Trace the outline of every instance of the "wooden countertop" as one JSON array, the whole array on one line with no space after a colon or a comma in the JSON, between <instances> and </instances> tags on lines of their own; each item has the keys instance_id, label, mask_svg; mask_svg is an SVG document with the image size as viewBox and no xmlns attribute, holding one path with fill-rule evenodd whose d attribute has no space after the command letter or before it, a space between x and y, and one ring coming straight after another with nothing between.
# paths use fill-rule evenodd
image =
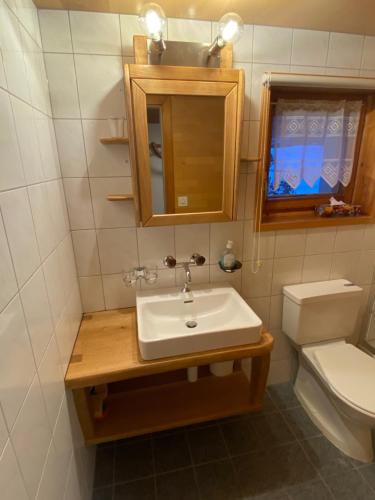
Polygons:
<instances>
[{"instance_id":1,"label":"wooden countertop","mask_svg":"<svg viewBox=\"0 0 375 500\"><path fill-rule=\"evenodd\" d=\"M179 356L146 361L141 359L138 347L135 308L114 310L85 314L82 321L65 378L65 383L67 387L75 389L170 371L191 366L201 365L221 361L254 357L263 355L272 349L273 339L269 333L263 332L259 343L226 348Z\"/></svg>"}]
</instances>

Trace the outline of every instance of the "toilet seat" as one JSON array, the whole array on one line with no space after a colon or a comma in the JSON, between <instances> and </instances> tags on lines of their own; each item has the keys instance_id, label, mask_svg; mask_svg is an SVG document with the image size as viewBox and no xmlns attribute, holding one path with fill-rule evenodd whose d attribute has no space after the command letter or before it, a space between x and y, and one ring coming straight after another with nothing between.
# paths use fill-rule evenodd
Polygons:
<instances>
[{"instance_id":1,"label":"toilet seat","mask_svg":"<svg viewBox=\"0 0 375 500\"><path fill-rule=\"evenodd\" d=\"M319 370L330 387L333 392L341 399L351 406L366 414L375 418L375 391L371 390L371 384L375 379L375 359L361 351L353 345L342 342L338 342L318 347L316 347L313 352L315 360Z\"/></svg>"}]
</instances>

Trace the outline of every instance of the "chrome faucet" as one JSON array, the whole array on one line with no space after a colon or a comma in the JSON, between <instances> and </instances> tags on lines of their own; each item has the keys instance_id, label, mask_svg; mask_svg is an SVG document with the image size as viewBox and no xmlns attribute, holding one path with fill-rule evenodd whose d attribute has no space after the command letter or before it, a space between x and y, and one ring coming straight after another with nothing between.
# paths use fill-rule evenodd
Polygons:
<instances>
[{"instance_id":1,"label":"chrome faucet","mask_svg":"<svg viewBox=\"0 0 375 500\"><path fill-rule=\"evenodd\" d=\"M191 291L190 285L192 281L191 274L190 266L193 265L200 266L204 265L206 258L195 252L190 259L190 260L186 262L180 262L179 264L173 256L166 256L163 260L165 266L169 268L183 268L185 273L185 282L183 287L181 290L182 293L187 293Z\"/></svg>"},{"instance_id":2,"label":"chrome faucet","mask_svg":"<svg viewBox=\"0 0 375 500\"><path fill-rule=\"evenodd\" d=\"M187 293L191 291L190 288L189 284L192 282L191 276L191 272L189 266L189 264L185 262L184 264L183 262L183 266L185 273L185 282L183 287L181 291L184 293Z\"/></svg>"}]
</instances>

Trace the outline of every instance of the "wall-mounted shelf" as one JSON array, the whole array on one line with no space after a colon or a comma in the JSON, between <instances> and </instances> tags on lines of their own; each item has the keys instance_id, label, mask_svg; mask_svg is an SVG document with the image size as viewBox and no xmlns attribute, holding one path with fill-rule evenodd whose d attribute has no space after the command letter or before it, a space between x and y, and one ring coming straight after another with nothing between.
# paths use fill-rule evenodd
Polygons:
<instances>
[{"instance_id":1,"label":"wall-mounted shelf","mask_svg":"<svg viewBox=\"0 0 375 500\"><path fill-rule=\"evenodd\" d=\"M121 201L132 200L134 199L134 195L132 194L110 194L108 195L107 196L107 200L110 201Z\"/></svg>"},{"instance_id":2,"label":"wall-mounted shelf","mask_svg":"<svg viewBox=\"0 0 375 500\"><path fill-rule=\"evenodd\" d=\"M110 137L106 138L101 138L100 141L103 144L109 145L114 144L128 144L129 142L129 138L127 137Z\"/></svg>"}]
</instances>

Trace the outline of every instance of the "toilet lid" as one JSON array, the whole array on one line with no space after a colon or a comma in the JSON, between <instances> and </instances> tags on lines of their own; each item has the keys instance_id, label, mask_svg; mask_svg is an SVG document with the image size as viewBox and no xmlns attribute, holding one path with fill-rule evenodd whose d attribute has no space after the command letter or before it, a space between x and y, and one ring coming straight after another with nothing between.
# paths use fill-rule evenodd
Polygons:
<instances>
[{"instance_id":1,"label":"toilet lid","mask_svg":"<svg viewBox=\"0 0 375 500\"><path fill-rule=\"evenodd\" d=\"M360 350L351 344L341 343L334 346L323 349L317 349L314 354L317 361L327 381L334 391L345 399L351 404L367 412L375 415L375 393L374 389L375 379L375 359Z\"/></svg>"}]
</instances>

